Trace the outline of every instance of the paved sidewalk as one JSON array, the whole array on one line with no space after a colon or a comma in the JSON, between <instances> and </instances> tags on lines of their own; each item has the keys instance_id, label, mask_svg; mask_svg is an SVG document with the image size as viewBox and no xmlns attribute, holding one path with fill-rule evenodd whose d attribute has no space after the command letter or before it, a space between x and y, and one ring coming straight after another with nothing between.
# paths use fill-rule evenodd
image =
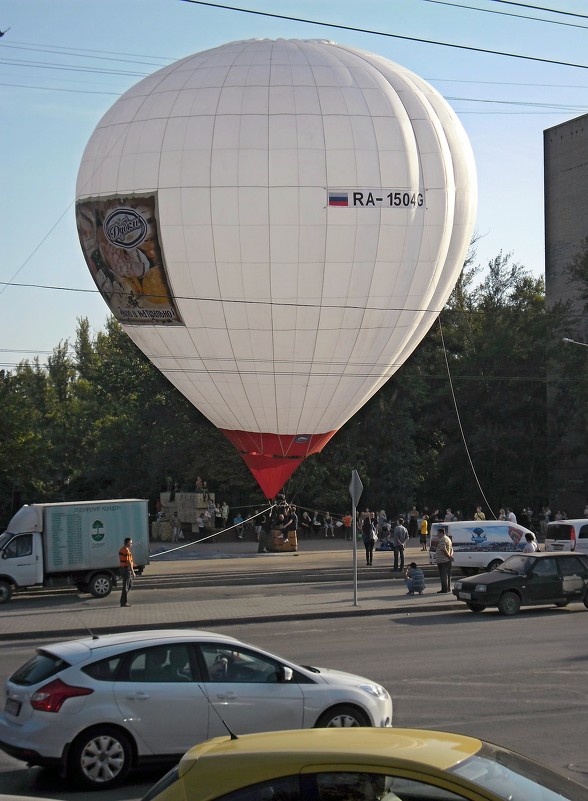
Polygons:
<instances>
[{"instance_id":1,"label":"paved sidewalk","mask_svg":"<svg viewBox=\"0 0 588 801\"><path fill-rule=\"evenodd\" d=\"M212 591L210 587L186 587L180 590L149 590L141 588L141 578L137 581L130 597L132 607L120 608L118 590L103 600L68 592L47 599L42 603L31 593L5 605L0 616L0 640L46 637L77 637L89 631L96 634L134 629L186 627L211 628L222 625L269 621L354 617L374 614L386 616L466 608L451 595L438 594L439 582L433 573L427 580L427 588L423 596L407 596L405 584L400 575L391 573L392 553L377 553L373 562L381 560L381 570L386 570L386 580L370 578L370 568L365 567L363 553L358 551L358 581L354 585L351 544L334 542L311 548L310 543L302 543L303 551L285 554L250 554L252 543L228 543L226 552L204 559L154 559L148 569L150 576L167 576L179 573L226 570L266 570L274 565L292 566L292 570L309 569L312 565L338 564L349 565L349 581L312 581L301 584L282 579L280 584L228 586ZM416 547L407 550L406 562L415 561L425 565L429 558Z\"/></svg>"}]
</instances>

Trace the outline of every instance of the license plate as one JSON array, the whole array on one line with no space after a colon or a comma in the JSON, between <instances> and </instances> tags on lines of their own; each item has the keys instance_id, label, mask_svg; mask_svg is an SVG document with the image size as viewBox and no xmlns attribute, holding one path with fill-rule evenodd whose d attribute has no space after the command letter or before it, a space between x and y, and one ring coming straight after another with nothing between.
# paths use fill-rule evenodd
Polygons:
<instances>
[{"instance_id":1,"label":"license plate","mask_svg":"<svg viewBox=\"0 0 588 801\"><path fill-rule=\"evenodd\" d=\"M462 599L467 600L471 600L471 593L461 592L459 592L459 598Z\"/></svg>"},{"instance_id":2,"label":"license plate","mask_svg":"<svg viewBox=\"0 0 588 801\"><path fill-rule=\"evenodd\" d=\"M13 716L18 716L20 712L21 707L21 703L13 698L7 698L5 705L5 712Z\"/></svg>"}]
</instances>

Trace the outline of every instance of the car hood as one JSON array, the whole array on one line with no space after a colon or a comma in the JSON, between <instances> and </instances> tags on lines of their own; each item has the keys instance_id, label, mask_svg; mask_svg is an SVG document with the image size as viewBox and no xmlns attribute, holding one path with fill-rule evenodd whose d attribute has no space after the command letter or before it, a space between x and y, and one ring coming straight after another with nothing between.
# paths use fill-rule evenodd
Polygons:
<instances>
[{"instance_id":1,"label":"car hood","mask_svg":"<svg viewBox=\"0 0 588 801\"><path fill-rule=\"evenodd\" d=\"M324 683L336 685L349 685L353 686L364 685L374 685L379 684L373 680L357 675L334 669L325 668L317 666L318 674L312 673L313 677L318 680L322 680Z\"/></svg>"},{"instance_id":2,"label":"car hood","mask_svg":"<svg viewBox=\"0 0 588 801\"><path fill-rule=\"evenodd\" d=\"M462 580L462 588L468 587L473 588L477 585L482 584L489 586L503 583L516 584L523 581L526 577L521 574L517 574L509 572L505 572L498 570L467 578Z\"/></svg>"}]
</instances>

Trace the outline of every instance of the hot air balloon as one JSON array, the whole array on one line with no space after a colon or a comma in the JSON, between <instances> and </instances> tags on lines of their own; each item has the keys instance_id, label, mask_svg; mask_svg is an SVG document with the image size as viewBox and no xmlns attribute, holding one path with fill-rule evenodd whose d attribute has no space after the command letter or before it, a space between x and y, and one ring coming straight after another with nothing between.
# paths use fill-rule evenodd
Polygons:
<instances>
[{"instance_id":1,"label":"hot air balloon","mask_svg":"<svg viewBox=\"0 0 588 801\"><path fill-rule=\"evenodd\" d=\"M476 179L472 150L459 120L441 95L417 75L377 55L329 41L241 40L184 58L152 74L125 93L101 119L85 150L78 176L76 214L82 250L99 290L132 340L179 390L236 446L268 498L273 498L304 458L321 450L341 426L389 379L422 340L448 297L463 266L476 214Z\"/></svg>"}]
</instances>

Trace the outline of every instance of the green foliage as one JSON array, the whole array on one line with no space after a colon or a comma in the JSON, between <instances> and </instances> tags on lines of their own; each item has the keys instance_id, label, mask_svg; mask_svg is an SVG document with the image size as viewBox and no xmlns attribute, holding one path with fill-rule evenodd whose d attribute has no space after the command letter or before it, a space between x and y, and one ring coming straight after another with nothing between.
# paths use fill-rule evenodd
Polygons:
<instances>
[{"instance_id":1,"label":"green foliage","mask_svg":"<svg viewBox=\"0 0 588 801\"><path fill-rule=\"evenodd\" d=\"M332 439L323 452L305 461L285 486L286 496L302 507L337 513L349 508L350 471L357 469L365 489L359 505L399 514L415 503L419 509L451 506L468 514L481 503L489 514L500 506L538 506L547 495L546 454L550 450L546 430L546 393L548 360L562 355L548 344L565 334L566 309L546 313L543 281L532 278L521 266L501 254L482 271L469 259L447 305L415 353L387 383ZM170 481L182 490L193 490L196 476L203 476L220 501L227 500L233 508L264 504L262 493L235 449L143 356L112 317L103 330L92 337L87 319L78 320L75 344L58 343L43 370L37 362L24 362L12 373L0 372L0 397L3 413L0 423L0 514L6 523L15 489L20 491L22 502L49 500L135 496L155 499ZM586 448L588 361L580 348L566 353L549 385L561 402L550 423L560 433L573 417L579 447ZM571 384L568 379L572 373L580 379Z\"/></svg>"}]
</instances>

